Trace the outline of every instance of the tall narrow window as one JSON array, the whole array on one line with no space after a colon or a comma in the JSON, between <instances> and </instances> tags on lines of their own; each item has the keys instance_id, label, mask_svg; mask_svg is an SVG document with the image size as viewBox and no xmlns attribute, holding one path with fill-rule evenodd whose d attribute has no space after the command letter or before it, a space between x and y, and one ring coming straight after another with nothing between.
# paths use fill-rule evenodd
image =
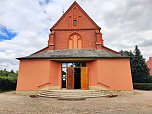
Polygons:
<instances>
[{"instance_id":1,"label":"tall narrow window","mask_svg":"<svg viewBox=\"0 0 152 114\"><path fill-rule=\"evenodd\" d=\"M73 17L69 16L69 28L71 29L73 25L72 24L72 18Z\"/></svg>"},{"instance_id":2,"label":"tall narrow window","mask_svg":"<svg viewBox=\"0 0 152 114\"><path fill-rule=\"evenodd\" d=\"M77 24L77 20L73 20L73 25L76 26Z\"/></svg>"},{"instance_id":3,"label":"tall narrow window","mask_svg":"<svg viewBox=\"0 0 152 114\"><path fill-rule=\"evenodd\" d=\"M79 16L78 21L78 27L79 29L82 28L82 21L80 20L82 20L81 16Z\"/></svg>"}]
</instances>

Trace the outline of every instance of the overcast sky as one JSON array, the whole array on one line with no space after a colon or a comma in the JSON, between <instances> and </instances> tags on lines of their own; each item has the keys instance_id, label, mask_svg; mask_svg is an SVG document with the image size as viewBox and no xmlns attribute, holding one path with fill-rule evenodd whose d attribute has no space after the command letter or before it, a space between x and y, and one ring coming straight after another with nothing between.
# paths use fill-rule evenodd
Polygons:
<instances>
[{"instance_id":1,"label":"overcast sky","mask_svg":"<svg viewBox=\"0 0 152 114\"><path fill-rule=\"evenodd\" d=\"M19 61L14 58L26 56L47 46L49 30L53 25L62 15L70 6L75 0L0 0L0 70L5 68L8 70L12 69L17 70L19 65ZM138 45L144 57L147 58L152 55L152 0L76 0L79 4L88 14L101 28L101 32L103 33L104 45L113 49L117 51L124 50L134 50L135 45Z\"/></svg>"}]
</instances>

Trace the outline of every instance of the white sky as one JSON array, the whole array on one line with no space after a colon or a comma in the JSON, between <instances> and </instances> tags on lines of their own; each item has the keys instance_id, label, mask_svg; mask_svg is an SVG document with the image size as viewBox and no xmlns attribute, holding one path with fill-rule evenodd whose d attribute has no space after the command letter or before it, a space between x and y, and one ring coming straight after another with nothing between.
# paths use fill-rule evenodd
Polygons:
<instances>
[{"instance_id":1,"label":"white sky","mask_svg":"<svg viewBox=\"0 0 152 114\"><path fill-rule=\"evenodd\" d=\"M0 69L6 68L9 70L13 69L16 70L18 69L18 63L19 61L14 58L26 56L47 46L49 30L57 20L61 17L63 10L66 11L69 7L75 0L0 0L0 25L4 26L10 29L18 34L12 39L0 41ZM109 47L117 51L124 50L134 50L135 45L138 45L144 57L147 58L152 55L152 0L76 0L79 4L88 14L101 28L101 32L103 33L103 37L105 46Z\"/></svg>"}]
</instances>

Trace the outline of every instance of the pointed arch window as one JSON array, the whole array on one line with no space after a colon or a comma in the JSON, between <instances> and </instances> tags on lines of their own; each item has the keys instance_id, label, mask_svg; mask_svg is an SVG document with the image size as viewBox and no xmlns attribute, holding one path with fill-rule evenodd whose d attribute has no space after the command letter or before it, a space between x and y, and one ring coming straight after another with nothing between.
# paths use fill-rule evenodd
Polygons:
<instances>
[{"instance_id":1,"label":"pointed arch window","mask_svg":"<svg viewBox=\"0 0 152 114\"><path fill-rule=\"evenodd\" d=\"M81 49L82 47L82 39L79 34L74 34L70 36L69 39L68 44L69 42L68 48L71 49Z\"/></svg>"}]
</instances>

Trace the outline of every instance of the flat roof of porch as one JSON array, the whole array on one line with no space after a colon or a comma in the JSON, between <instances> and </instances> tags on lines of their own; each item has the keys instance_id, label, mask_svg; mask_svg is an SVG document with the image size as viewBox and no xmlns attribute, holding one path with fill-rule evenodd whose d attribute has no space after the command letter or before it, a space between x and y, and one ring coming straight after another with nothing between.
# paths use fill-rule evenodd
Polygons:
<instances>
[{"instance_id":1,"label":"flat roof of porch","mask_svg":"<svg viewBox=\"0 0 152 114\"><path fill-rule=\"evenodd\" d=\"M104 50L88 49L65 49L63 50L47 50L37 53L24 57L18 58L16 59L67 59L74 58L72 59L77 58L81 59L90 58L90 59L97 58L128 58L130 57L124 54L118 53L118 54L108 51Z\"/></svg>"}]
</instances>

